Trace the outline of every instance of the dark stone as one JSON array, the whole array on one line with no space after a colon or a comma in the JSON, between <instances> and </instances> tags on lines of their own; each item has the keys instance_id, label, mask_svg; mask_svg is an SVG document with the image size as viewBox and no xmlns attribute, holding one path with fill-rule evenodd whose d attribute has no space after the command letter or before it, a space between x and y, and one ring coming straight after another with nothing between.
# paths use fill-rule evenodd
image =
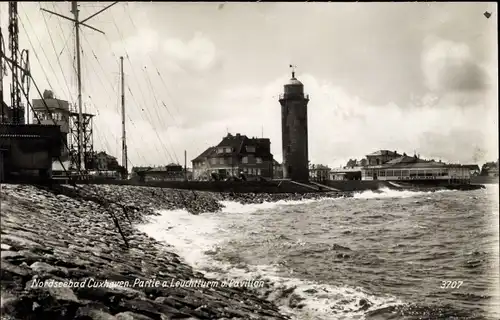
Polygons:
<instances>
[{"instance_id":1,"label":"dark stone","mask_svg":"<svg viewBox=\"0 0 500 320\"><path fill-rule=\"evenodd\" d=\"M2 290L8 289L12 294L4 300L4 310L19 319L110 319L122 317L122 319L220 319L227 316L249 319L285 319L272 303L261 300L244 288L125 288L121 287L31 288L29 282L34 274L37 280L80 281L90 278L117 281L140 279L149 280L155 275L160 282L174 279L185 280L204 277L182 262L178 255L168 252L169 248L132 228L130 223L145 222L147 215L157 214L153 210L164 208L169 209L186 208L193 213L220 210L222 195L188 191L157 189L154 198L150 193L150 188L123 186L94 186L86 186L60 200L46 191L31 186L7 187L3 194L18 193L8 200L7 212L2 211L2 223L7 219L7 224L2 224L2 249L3 253L2 266ZM250 203L297 198L302 195L278 195L252 194L244 195L236 193L227 198ZM113 211L130 246L126 247L109 212ZM127 215L123 214L120 205L127 206ZM3 233L9 236L4 244ZM117 204L108 206L105 201ZM84 200L88 195L95 198ZM33 270L26 267L27 262ZM229 312L223 310L229 306Z\"/></svg>"},{"instance_id":2,"label":"dark stone","mask_svg":"<svg viewBox=\"0 0 500 320\"><path fill-rule=\"evenodd\" d=\"M22 290L23 284L31 278L33 272L29 268L15 265L9 262L5 261L1 261L1 270L0 274L1 284L3 290Z\"/></svg>"},{"instance_id":3,"label":"dark stone","mask_svg":"<svg viewBox=\"0 0 500 320\"><path fill-rule=\"evenodd\" d=\"M185 306L183 304L176 301L176 300L169 297L159 297L154 300L156 304L157 303L162 305L166 305L176 309L180 309Z\"/></svg>"},{"instance_id":4,"label":"dark stone","mask_svg":"<svg viewBox=\"0 0 500 320\"><path fill-rule=\"evenodd\" d=\"M91 287L86 285L85 287L75 288L75 293L79 298L97 301L104 303L106 305L117 305L123 299L132 299L138 297L143 293L129 288L117 288L95 287Z\"/></svg>"},{"instance_id":5,"label":"dark stone","mask_svg":"<svg viewBox=\"0 0 500 320\"><path fill-rule=\"evenodd\" d=\"M71 319L75 318L76 312L80 306L80 304L74 301L68 300L60 300L56 297L45 290L37 290L36 292L32 291L16 300L14 310L9 315L19 319L31 319L35 320L40 319Z\"/></svg>"},{"instance_id":6,"label":"dark stone","mask_svg":"<svg viewBox=\"0 0 500 320\"><path fill-rule=\"evenodd\" d=\"M161 314L171 317L185 317L189 316L189 315L169 306L165 305L161 305L150 301L134 299L135 300L124 300L120 302L120 306L126 310L132 310L139 313L143 314L154 319L161 317Z\"/></svg>"},{"instance_id":7,"label":"dark stone","mask_svg":"<svg viewBox=\"0 0 500 320\"><path fill-rule=\"evenodd\" d=\"M19 251L2 251L1 254L1 259L11 262L14 264L18 265L24 262L28 264L32 264L33 262L41 260L41 256L35 254L28 250L21 250Z\"/></svg>"},{"instance_id":8,"label":"dark stone","mask_svg":"<svg viewBox=\"0 0 500 320\"><path fill-rule=\"evenodd\" d=\"M359 304L361 310L365 310L369 309L372 305L368 300L364 299L360 299Z\"/></svg>"},{"instance_id":9,"label":"dark stone","mask_svg":"<svg viewBox=\"0 0 500 320\"><path fill-rule=\"evenodd\" d=\"M84 306L86 307L80 307L77 311L75 316L75 320L116 320L116 317L102 310L93 308L88 306Z\"/></svg>"},{"instance_id":10,"label":"dark stone","mask_svg":"<svg viewBox=\"0 0 500 320\"><path fill-rule=\"evenodd\" d=\"M2 314L11 314L15 312L15 308L16 308L19 302L19 300L16 296L8 294L4 292L2 294L2 300L0 312Z\"/></svg>"},{"instance_id":11,"label":"dark stone","mask_svg":"<svg viewBox=\"0 0 500 320\"><path fill-rule=\"evenodd\" d=\"M55 267L49 264L42 262L34 262L30 267L34 272L41 273L47 273L55 275L61 277L67 277L69 274L67 269L63 267Z\"/></svg>"},{"instance_id":12,"label":"dark stone","mask_svg":"<svg viewBox=\"0 0 500 320\"><path fill-rule=\"evenodd\" d=\"M153 319L144 315L139 314L127 311L128 312L123 312L115 315L116 319L117 320L153 320Z\"/></svg>"},{"instance_id":13,"label":"dark stone","mask_svg":"<svg viewBox=\"0 0 500 320\"><path fill-rule=\"evenodd\" d=\"M202 304L198 304L188 297L180 298L172 296L170 299L182 305L187 306L194 309L199 307Z\"/></svg>"},{"instance_id":14,"label":"dark stone","mask_svg":"<svg viewBox=\"0 0 500 320\"><path fill-rule=\"evenodd\" d=\"M21 237L16 235L8 234L3 234L2 237L2 242L9 245L14 249L17 250L21 250L29 248L38 249L43 249L42 245L37 242L27 239Z\"/></svg>"},{"instance_id":15,"label":"dark stone","mask_svg":"<svg viewBox=\"0 0 500 320\"><path fill-rule=\"evenodd\" d=\"M95 275L95 272L89 270L85 270L77 268L71 268L66 270L68 270L68 277L72 279L78 279L87 278L91 277Z\"/></svg>"},{"instance_id":16,"label":"dark stone","mask_svg":"<svg viewBox=\"0 0 500 320\"><path fill-rule=\"evenodd\" d=\"M227 307L224 310L227 314L234 317L234 316L239 317L245 318L247 317L247 313L231 308Z\"/></svg>"}]
</instances>

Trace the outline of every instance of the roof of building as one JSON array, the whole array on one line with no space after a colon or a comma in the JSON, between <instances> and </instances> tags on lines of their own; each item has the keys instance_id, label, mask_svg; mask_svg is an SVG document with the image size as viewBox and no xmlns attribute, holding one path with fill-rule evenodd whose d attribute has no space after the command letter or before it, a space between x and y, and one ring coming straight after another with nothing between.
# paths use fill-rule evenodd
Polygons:
<instances>
[{"instance_id":1,"label":"roof of building","mask_svg":"<svg viewBox=\"0 0 500 320\"><path fill-rule=\"evenodd\" d=\"M135 172L139 173L144 174L165 173L169 173L182 172L182 166L181 165L170 163L172 164L167 165L167 166L147 167L140 169L139 169ZM171 170L175 168L176 169L180 168L181 170Z\"/></svg>"},{"instance_id":2,"label":"roof of building","mask_svg":"<svg viewBox=\"0 0 500 320\"><path fill-rule=\"evenodd\" d=\"M457 164L448 164L443 162L439 162L420 159L417 158L416 161L410 162L405 162L391 163L389 162L375 167L380 168L388 169L393 168L403 169L422 168L428 168L461 167L468 167L463 165Z\"/></svg>"},{"instance_id":3,"label":"roof of building","mask_svg":"<svg viewBox=\"0 0 500 320\"><path fill-rule=\"evenodd\" d=\"M235 135L228 133L228 135L222 139L222 141L216 146L219 147L230 147L232 152L236 152L237 153L241 152L241 150L245 142L248 138L246 135L242 135L238 133Z\"/></svg>"},{"instance_id":4,"label":"roof of building","mask_svg":"<svg viewBox=\"0 0 500 320\"><path fill-rule=\"evenodd\" d=\"M499 164L497 159L497 162L488 162L484 164L483 163L483 167L488 168L498 168Z\"/></svg>"},{"instance_id":5,"label":"roof of building","mask_svg":"<svg viewBox=\"0 0 500 320\"><path fill-rule=\"evenodd\" d=\"M419 163L430 162L422 159L420 159L414 156L412 157L404 155L397 158L391 160L386 163L386 164L391 165L399 164L412 163Z\"/></svg>"},{"instance_id":6,"label":"roof of building","mask_svg":"<svg viewBox=\"0 0 500 320\"><path fill-rule=\"evenodd\" d=\"M479 165L475 164L471 164L469 165L462 165L465 167L469 168L471 170L476 170L480 171Z\"/></svg>"},{"instance_id":7,"label":"roof of building","mask_svg":"<svg viewBox=\"0 0 500 320\"><path fill-rule=\"evenodd\" d=\"M203 160L212 154L215 153L216 147L212 146L208 148L198 156L194 159L191 161L198 161Z\"/></svg>"},{"instance_id":8,"label":"roof of building","mask_svg":"<svg viewBox=\"0 0 500 320\"><path fill-rule=\"evenodd\" d=\"M183 167L179 164L175 163L171 163L166 166L167 167L180 167L178 166Z\"/></svg>"},{"instance_id":9,"label":"roof of building","mask_svg":"<svg viewBox=\"0 0 500 320\"><path fill-rule=\"evenodd\" d=\"M293 77L284 85L292 85L299 86L303 86L302 82L301 82L294 77Z\"/></svg>"},{"instance_id":10,"label":"roof of building","mask_svg":"<svg viewBox=\"0 0 500 320\"><path fill-rule=\"evenodd\" d=\"M363 167L355 167L353 168L333 168L329 171L332 173L340 173L357 172L361 172L361 171Z\"/></svg>"},{"instance_id":11,"label":"roof of building","mask_svg":"<svg viewBox=\"0 0 500 320\"><path fill-rule=\"evenodd\" d=\"M398 151L383 150L379 150L367 155L370 156L381 156L385 155L390 156L403 156L396 152Z\"/></svg>"},{"instance_id":12,"label":"roof of building","mask_svg":"<svg viewBox=\"0 0 500 320\"><path fill-rule=\"evenodd\" d=\"M200 161L213 156L222 157L230 157L236 154L245 154L246 152L245 146L255 146L255 155L260 157L267 156L272 156L270 152L270 138L249 138L245 135L242 135L238 133L235 135L229 134L223 138L220 143L213 147L209 147L202 153L191 161ZM217 154L217 148L231 148L231 152L225 153Z\"/></svg>"}]
</instances>

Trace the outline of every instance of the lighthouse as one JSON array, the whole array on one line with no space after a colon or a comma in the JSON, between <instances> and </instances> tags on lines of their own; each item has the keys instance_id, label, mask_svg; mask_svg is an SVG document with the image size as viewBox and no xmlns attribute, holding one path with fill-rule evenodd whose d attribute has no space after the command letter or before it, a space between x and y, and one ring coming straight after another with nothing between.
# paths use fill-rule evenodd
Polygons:
<instances>
[{"instance_id":1,"label":"lighthouse","mask_svg":"<svg viewBox=\"0 0 500 320\"><path fill-rule=\"evenodd\" d=\"M295 76L295 67L291 65L292 71L292 77L284 86L284 93L280 94L279 99L281 106L282 138L283 162L283 174L285 179L290 179L294 181L301 181L305 182L309 180L308 145L308 134L307 107L309 100L309 96L304 94L304 86Z\"/></svg>"}]
</instances>

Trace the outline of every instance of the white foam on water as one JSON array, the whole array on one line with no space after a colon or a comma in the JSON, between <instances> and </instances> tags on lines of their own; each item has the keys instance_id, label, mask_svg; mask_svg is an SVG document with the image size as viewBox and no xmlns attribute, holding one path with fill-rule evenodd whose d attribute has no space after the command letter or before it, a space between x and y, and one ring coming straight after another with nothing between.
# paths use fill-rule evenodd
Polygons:
<instances>
[{"instance_id":1,"label":"white foam on water","mask_svg":"<svg viewBox=\"0 0 500 320\"><path fill-rule=\"evenodd\" d=\"M500 237L499 214L500 216L499 207L499 184L487 184L484 191L490 200L492 209L491 218L491 222L488 227L491 229L495 243L491 248L488 248L496 259L494 259L495 263L493 270L498 270L500 267L499 261L500 253L500 248L498 244ZM492 304L489 311L491 318L499 318L500 312L500 277L495 277L491 284L493 300L497 302Z\"/></svg>"},{"instance_id":2,"label":"white foam on water","mask_svg":"<svg viewBox=\"0 0 500 320\"><path fill-rule=\"evenodd\" d=\"M221 212L224 213L251 213L255 212L259 210L263 210L275 208L279 206L287 206L305 204L324 201L328 200L332 200L332 198L320 198L318 199L290 200L281 200L274 202L265 202L257 204L243 204L238 202L232 201L220 201L224 206Z\"/></svg>"},{"instance_id":3,"label":"white foam on water","mask_svg":"<svg viewBox=\"0 0 500 320\"><path fill-rule=\"evenodd\" d=\"M280 206L298 205L323 200L288 201L281 201L274 203L251 204L245 205L236 202L228 201L223 202L225 208L220 213L207 213L199 215L193 215L184 210L160 211L160 215L152 217L149 223L137 226L137 228L159 241L173 246L174 250L180 256L197 271L204 273L206 277L222 280L263 280L269 285L271 290L267 290L265 296L278 304L283 312L298 320L311 319L321 320L348 319L363 319L366 310L361 310L360 300L365 298L371 305L370 310L401 304L401 301L387 297L380 297L369 294L361 288L321 284L295 278L278 275L278 270L275 266L263 265L252 266L244 265L235 265L214 259L211 254L217 251L220 246L224 246L226 242L234 238L230 225L234 223L235 213L242 223L250 223L252 214L260 210L267 210ZM302 309L296 309L289 307L291 299L302 305ZM265 288L259 288L257 292L264 295ZM229 219L227 214L231 214Z\"/></svg>"},{"instance_id":4,"label":"white foam on water","mask_svg":"<svg viewBox=\"0 0 500 320\"><path fill-rule=\"evenodd\" d=\"M395 190L388 188L382 188L375 191L370 190L366 191L358 192L354 193L353 198L356 199L371 199L394 198L406 198L424 195L433 193L454 192L454 190L449 190L427 191L417 191L399 190Z\"/></svg>"}]
</instances>

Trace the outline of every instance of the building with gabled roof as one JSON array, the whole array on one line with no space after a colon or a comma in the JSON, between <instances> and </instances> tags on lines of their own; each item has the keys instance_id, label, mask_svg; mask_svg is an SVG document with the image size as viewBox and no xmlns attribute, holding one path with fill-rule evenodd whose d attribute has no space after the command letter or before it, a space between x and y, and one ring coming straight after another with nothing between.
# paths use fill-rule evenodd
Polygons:
<instances>
[{"instance_id":1,"label":"building with gabled roof","mask_svg":"<svg viewBox=\"0 0 500 320\"><path fill-rule=\"evenodd\" d=\"M368 165L379 165L387 162L400 157L403 156L396 151L384 150L378 150L366 156L366 157L368 161Z\"/></svg>"},{"instance_id":2,"label":"building with gabled roof","mask_svg":"<svg viewBox=\"0 0 500 320\"><path fill-rule=\"evenodd\" d=\"M461 183L469 183L471 175L477 170L477 166L454 164L447 164L441 161L427 160L421 158L417 155L409 156L405 153L401 154L396 151L382 150L378 150L366 156L367 161L356 161L351 159L345 167L331 170L330 175L330 180L374 180L397 181L413 181L436 180ZM350 166L349 164L360 164L363 162L361 166Z\"/></svg>"},{"instance_id":3,"label":"building with gabled roof","mask_svg":"<svg viewBox=\"0 0 500 320\"><path fill-rule=\"evenodd\" d=\"M393 159L374 165L370 165L366 166L361 169L363 180L409 181L438 180L451 182L466 183L470 182L470 170L469 166L457 164L448 164L438 161L421 159L418 155L410 156L405 154L397 156L397 152L381 154L384 157L390 157Z\"/></svg>"},{"instance_id":4,"label":"building with gabled roof","mask_svg":"<svg viewBox=\"0 0 500 320\"><path fill-rule=\"evenodd\" d=\"M250 138L245 135L238 134L234 135L229 133L215 146L209 147L192 161L193 173L193 179L198 180L209 180L214 172L223 178L236 177L243 173L249 178L260 177L272 178L273 174L273 156L270 150L270 139L266 138Z\"/></svg>"}]
</instances>

